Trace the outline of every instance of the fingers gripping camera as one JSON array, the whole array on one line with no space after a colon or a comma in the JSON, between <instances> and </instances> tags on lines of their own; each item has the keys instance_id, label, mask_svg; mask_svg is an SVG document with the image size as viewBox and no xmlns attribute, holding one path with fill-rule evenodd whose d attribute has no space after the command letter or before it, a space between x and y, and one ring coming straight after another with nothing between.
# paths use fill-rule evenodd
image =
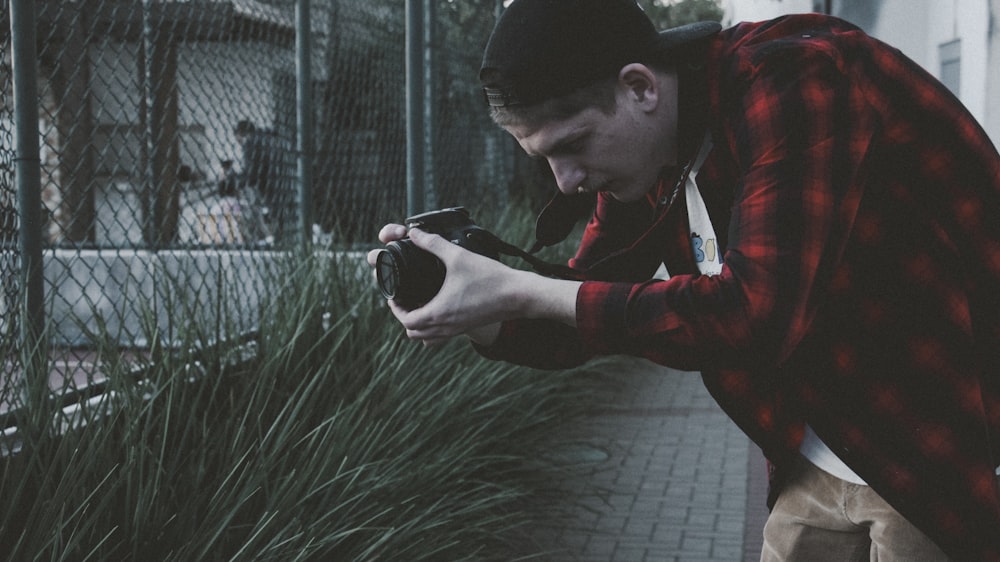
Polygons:
<instances>
[{"instance_id":1,"label":"fingers gripping camera","mask_svg":"<svg viewBox=\"0 0 1000 562\"><path fill-rule=\"evenodd\" d=\"M444 264L434 255L417 247L408 237L389 243L376 257L376 276L379 289L385 298L393 300L402 307L411 310L424 305L436 295L443 284L446 273ZM407 228L419 228L424 231L440 235L452 243L489 258L499 260L500 250L497 246L495 236L474 224L466 208L457 207L428 212L405 219Z\"/></svg>"}]
</instances>

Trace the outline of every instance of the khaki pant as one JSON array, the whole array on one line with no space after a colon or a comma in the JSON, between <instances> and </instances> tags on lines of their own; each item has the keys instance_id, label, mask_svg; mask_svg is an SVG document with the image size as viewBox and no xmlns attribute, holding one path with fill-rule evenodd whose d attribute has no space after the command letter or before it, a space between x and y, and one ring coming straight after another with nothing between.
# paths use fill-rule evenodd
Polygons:
<instances>
[{"instance_id":1,"label":"khaki pant","mask_svg":"<svg viewBox=\"0 0 1000 562\"><path fill-rule=\"evenodd\" d=\"M945 562L949 560L939 548L868 487L843 481L817 468L804 458L800 458L786 485L782 490L764 528L764 543L761 558L762 562L792 561L797 562L853 562L857 561L888 562Z\"/></svg>"}]
</instances>

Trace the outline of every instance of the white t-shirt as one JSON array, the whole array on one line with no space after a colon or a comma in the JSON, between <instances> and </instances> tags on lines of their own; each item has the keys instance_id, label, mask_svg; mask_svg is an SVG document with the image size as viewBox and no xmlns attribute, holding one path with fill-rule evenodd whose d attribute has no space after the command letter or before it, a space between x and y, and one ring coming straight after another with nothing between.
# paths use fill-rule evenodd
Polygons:
<instances>
[{"instance_id":1,"label":"white t-shirt","mask_svg":"<svg viewBox=\"0 0 1000 562\"><path fill-rule=\"evenodd\" d=\"M722 269L722 257L715 231L708 214L707 209L696 183L697 174L713 146L710 136L706 134L703 144L687 178L685 185L685 192L690 228L690 238L695 259L699 271L704 275L718 275Z\"/></svg>"}]
</instances>

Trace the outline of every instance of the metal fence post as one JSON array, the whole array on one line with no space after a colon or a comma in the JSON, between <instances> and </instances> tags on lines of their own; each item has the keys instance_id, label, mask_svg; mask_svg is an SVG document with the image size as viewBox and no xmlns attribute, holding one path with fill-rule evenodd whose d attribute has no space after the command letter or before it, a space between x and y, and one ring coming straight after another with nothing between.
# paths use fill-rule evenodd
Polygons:
<instances>
[{"instance_id":1,"label":"metal fence post","mask_svg":"<svg viewBox=\"0 0 1000 562\"><path fill-rule=\"evenodd\" d=\"M424 200L426 172L425 111L424 27L425 23L424 0L406 0L406 63L405 67L406 83L406 136L407 140L406 163L407 195L407 215L414 215L426 210Z\"/></svg>"},{"instance_id":2,"label":"metal fence post","mask_svg":"<svg viewBox=\"0 0 1000 562\"><path fill-rule=\"evenodd\" d=\"M423 58L422 70L424 79L423 102L423 129L422 133L424 166L423 203L427 209L437 208L434 158L435 136L435 75L434 38L436 31L435 0L423 0Z\"/></svg>"},{"instance_id":3,"label":"metal fence post","mask_svg":"<svg viewBox=\"0 0 1000 562\"><path fill-rule=\"evenodd\" d=\"M297 113L297 162L299 227L298 234L301 238L300 248L308 248L311 237L313 198L312 192L313 186L312 176L313 156L313 118L315 114L312 101L312 72L310 0L298 0L296 7L296 53L297 87L296 99Z\"/></svg>"},{"instance_id":4,"label":"metal fence post","mask_svg":"<svg viewBox=\"0 0 1000 562\"><path fill-rule=\"evenodd\" d=\"M151 0L142 0L142 82L144 89L141 101L144 121L146 183L143 187L144 197L148 197L143 219L146 229L146 242L158 250L174 242L177 233L179 206L179 191L177 175L180 166L177 130L179 117L177 76L178 54L171 27L164 24L164 6Z\"/></svg>"},{"instance_id":5,"label":"metal fence post","mask_svg":"<svg viewBox=\"0 0 1000 562\"><path fill-rule=\"evenodd\" d=\"M35 2L31 0L10 0L10 14L14 117L15 155L14 159L17 195L20 216L19 247L22 263L22 279L24 294L23 320L21 324L22 360L25 371L25 381L30 389L36 384L47 385L46 358L42 353L41 339L44 328L44 278L42 248L42 212L40 163L38 74Z\"/></svg>"}]
</instances>

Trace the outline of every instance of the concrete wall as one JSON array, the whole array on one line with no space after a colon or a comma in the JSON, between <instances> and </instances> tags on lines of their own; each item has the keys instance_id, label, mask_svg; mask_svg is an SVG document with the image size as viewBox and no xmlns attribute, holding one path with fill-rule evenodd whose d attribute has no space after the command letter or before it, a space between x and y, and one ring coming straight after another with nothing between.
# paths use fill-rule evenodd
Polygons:
<instances>
[{"instance_id":1,"label":"concrete wall","mask_svg":"<svg viewBox=\"0 0 1000 562\"><path fill-rule=\"evenodd\" d=\"M283 273L290 270L292 256L284 252L208 249L157 252L120 250L48 251L44 256L48 326L53 342L60 345L88 344L94 335L106 334L120 345L142 347L148 345L149 327L155 324L163 338L175 340L185 334L185 326L196 326L204 337L235 336L259 326L263 306L283 291ZM335 252L316 250L316 256L334 266L331 288L355 283L364 290L369 288L374 299L378 293L365 252ZM0 323L6 317L0 309ZM217 325L222 333L213 331Z\"/></svg>"},{"instance_id":2,"label":"concrete wall","mask_svg":"<svg viewBox=\"0 0 1000 562\"><path fill-rule=\"evenodd\" d=\"M195 252L97 251L68 252L57 250L45 254L46 291L55 291L49 297L49 328L57 342L81 345L102 332L122 345L146 346L151 324L157 326L164 338L177 339L184 328L172 323L195 322L203 329L220 324L237 333L255 327L258 323L261 298L274 288L267 285L263 274L275 259L275 254L207 250ZM227 303L223 308L216 305L221 302Z\"/></svg>"}]
</instances>

